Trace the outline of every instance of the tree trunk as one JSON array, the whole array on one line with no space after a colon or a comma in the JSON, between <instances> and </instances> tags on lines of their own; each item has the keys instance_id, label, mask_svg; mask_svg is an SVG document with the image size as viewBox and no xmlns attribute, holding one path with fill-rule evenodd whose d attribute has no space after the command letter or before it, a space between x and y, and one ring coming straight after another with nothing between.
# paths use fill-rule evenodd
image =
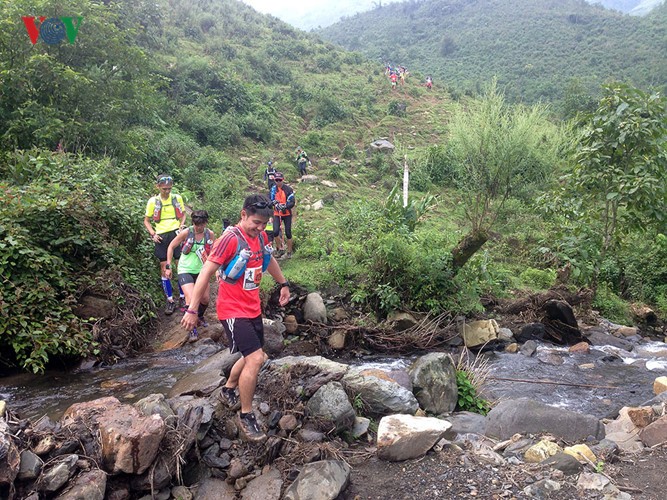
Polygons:
<instances>
[{"instance_id":1,"label":"tree trunk","mask_svg":"<svg viewBox=\"0 0 667 500\"><path fill-rule=\"evenodd\" d=\"M465 264L483 245L488 239L488 233L483 230L474 230L463 238L452 251L453 259L453 270L455 275Z\"/></svg>"}]
</instances>

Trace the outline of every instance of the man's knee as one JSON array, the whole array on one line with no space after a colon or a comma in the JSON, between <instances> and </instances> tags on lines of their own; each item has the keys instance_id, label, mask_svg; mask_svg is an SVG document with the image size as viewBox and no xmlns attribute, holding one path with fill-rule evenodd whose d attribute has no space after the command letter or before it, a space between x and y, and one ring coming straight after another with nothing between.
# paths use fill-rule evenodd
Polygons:
<instances>
[{"instance_id":1,"label":"man's knee","mask_svg":"<svg viewBox=\"0 0 667 500\"><path fill-rule=\"evenodd\" d=\"M245 367L253 371L259 371L265 359L264 352L261 348L244 357L245 361Z\"/></svg>"}]
</instances>

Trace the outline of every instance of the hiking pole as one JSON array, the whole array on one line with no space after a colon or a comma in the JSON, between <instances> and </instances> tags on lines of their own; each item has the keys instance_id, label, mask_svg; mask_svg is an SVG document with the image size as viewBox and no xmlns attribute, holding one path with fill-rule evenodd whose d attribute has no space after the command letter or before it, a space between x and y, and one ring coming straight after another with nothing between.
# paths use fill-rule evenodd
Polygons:
<instances>
[{"instance_id":1,"label":"hiking pole","mask_svg":"<svg viewBox=\"0 0 667 500\"><path fill-rule=\"evenodd\" d=\"M489 376L488 379L503 381L508 381L524 383L543 384L558 385L580 387L586 388L609 389L619 389L619 387L584 384L571 383L550 381L544 380L535 380L519 379Z\"/></svg>"}]
</instances>

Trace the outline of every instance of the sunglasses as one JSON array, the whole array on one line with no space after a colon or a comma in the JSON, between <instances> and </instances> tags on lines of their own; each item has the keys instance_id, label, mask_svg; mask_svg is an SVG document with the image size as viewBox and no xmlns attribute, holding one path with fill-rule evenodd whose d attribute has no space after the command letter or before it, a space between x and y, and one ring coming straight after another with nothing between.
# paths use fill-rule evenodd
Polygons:
<instances>
[{"instance_id":1,"label":"sunglasses","mask_svg":"<svg viewBox=\"0 0 667 500\"><path fill-rule=\"evenodd\" d=\"M274 179L276 182L283 182L283 179L276 179L278 178Z\"/></svg>"},{"instance_id":2,"label":"sunglasses","mask_svg":"<svg viewBox=\"0 0 667 500\"><path fill-rule=\"evenodd\" d=\"M158 184L169 184L173 183L173 178L170 176L163 176L158 179Z\"/></svg>"},{"instance_id":3,"label":"sunglasses","mask_svg":"<svg viewBox=\"0 0 667 500\"><path fill-rule=\"evenodd\" d=\"M251 208L251 207L259 209L264 209L269 208L274 206L270 203L265 202L261 201L263 202L257 202L250 204L246 207L244 208Z\"/></svg>"}]
</instances>

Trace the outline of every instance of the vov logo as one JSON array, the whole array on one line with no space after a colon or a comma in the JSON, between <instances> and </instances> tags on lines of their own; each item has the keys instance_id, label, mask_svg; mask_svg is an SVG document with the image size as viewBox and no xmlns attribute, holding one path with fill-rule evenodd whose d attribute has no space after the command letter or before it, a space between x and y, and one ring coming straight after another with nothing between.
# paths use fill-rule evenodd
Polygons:
<instances>
[{"instance_id":1,"label":"vov logo","mask_svg":"<svg viewBox=\"0 0 667 500\"><path fill-rule=\"evenodd\" d=\"M83 18L82 16L77 17L75 26L73 17L48 18L41 16L37 18L34 16L24 16L22 18L31 41L34 46L40 37L47 45L54 45L60 43L66 36L70 44L74 44L76 38Z\"/></svg>"}]
</instances>

